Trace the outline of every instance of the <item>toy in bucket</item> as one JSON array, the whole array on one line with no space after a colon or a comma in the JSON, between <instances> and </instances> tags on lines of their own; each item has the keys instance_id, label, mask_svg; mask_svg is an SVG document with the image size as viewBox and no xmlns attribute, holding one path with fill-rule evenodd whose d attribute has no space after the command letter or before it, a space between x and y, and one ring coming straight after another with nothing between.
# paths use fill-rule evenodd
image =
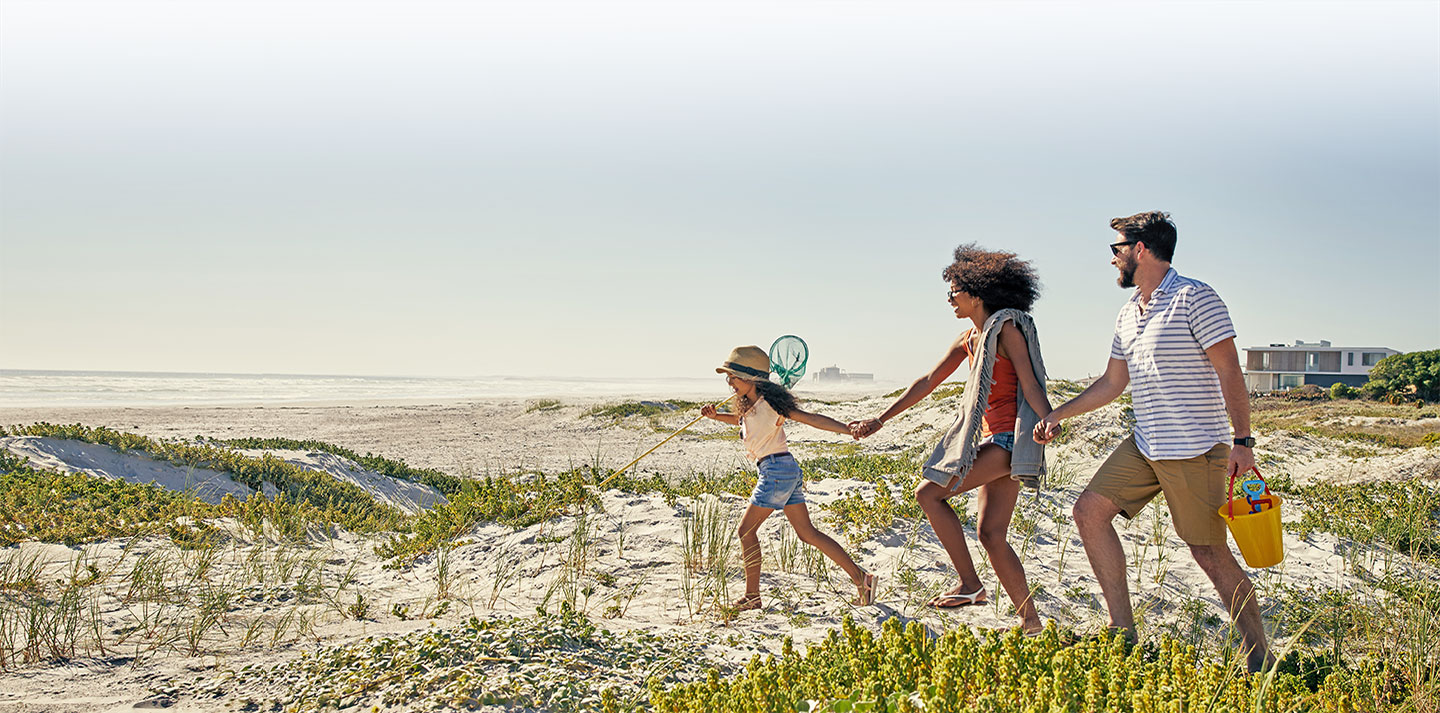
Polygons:
<instances>
[{"instance_id":1,"label":"toy in bucket","mask_svg":"<svg viewBox=\"0 0 1440 713\"><path fill-rule=\"evenodd\" d=\"M1257 477L1241 482L1241 488L1250 507L1249 513L1255 514L1274 506L1276 499L1268 493L1268 487L1263 479Z\"/></svg>"},{"instance_id":2,"label":"toy in bucket","mask_svg":"<svg viewBox=\"0 0 1440 713\"><path fill-rule=\"evenodd\" d=\"M1224 518L1247 564L1253 568L1263 568L1278 564L1284 557L1280 514L1281 498L1270 490L1257 468L1251 468L1256 477L1242 481L1240 497L1235 497L1235 474L1230 475L1229 496L1226 505L1219 508L1218 514Z\"/></svg>"}]
</instances>

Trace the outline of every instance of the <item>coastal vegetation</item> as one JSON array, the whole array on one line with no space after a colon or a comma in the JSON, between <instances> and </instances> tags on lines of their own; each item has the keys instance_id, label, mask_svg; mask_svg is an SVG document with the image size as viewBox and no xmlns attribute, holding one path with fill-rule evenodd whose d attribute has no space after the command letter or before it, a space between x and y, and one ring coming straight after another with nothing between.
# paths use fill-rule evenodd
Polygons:
<instances>
[{"instance_id":1,"label":"coastal vegetation","mask_svg":"<svg viewBox=\"0 0 1440 713\"><path fill-rule=\"evenodd\" d=\"M1352 400L1327 400L1299 401L1281 397L1252 397L1252 428L1264 432L1288 432L1393 448L1411 448L1419 446L1435 446L1440 440L1440 404L1423 404L1418 408L1411 404L1396 405L1380 401Z\"/></svg>"},{"instance_id":2,"label":"coastal vegetation","mask_svg":"<svg viewBox=\"0 0 1440 713\"><path fill-rule=\"evenodd\" d=\"M894 615L878 628L846 621L807 646L757 647L742 667L732 647L744 648L730 603L742 576L733 534L738 503L756 483L749 470L620 475L604 485L629 497L651 496L673 507L679 535L666 549L678 565L672 592L681 621L707 625L678 632L606 631L596 621L623 618L658 576L653 570L619 568L640 546L623 510L595 487L614 473L597 462L552 473L526 469L464 478L319 441L272 438L161 440L104 428L42 424L5 429L1 434L94 442L179 466L219 471L256 490L251 496L208 503L187 492L35 467L20 457L0 455L0 586L0 671L96 657L228 657L258 645L301 648L309 653L232 670L222 667L187 689L190 696L244 696L243 707L325 710L375 705L629 711L800 710L1434 711L1440 662L1440 590L1432 579L1440 557L1440 491L1430 482L1295 485L1278 455L1262 464L1294 515L1286 528L1303 539L1335 538L1346 576L1364 586L1332 589L1262 572L1257 577L1283 658L1278 670L1254 677L1238 671L1222 612L1198 600L1136 645L1053 626L1037 638L952 624L939 631ZM924 525L913 492L925 446L883 453L852 443L809 444L802 465L811 478L855 482L814 510L817 523L863 547L888 538L914 543ZM1019 503L1012 528L1019 549L1075 537L1060 491L1077 486L1092 441L1112 436L1084 433L1052 465L1044 493ZM360 488L269 455L241 451L325 451L387 477L430 485L447 500L412 516L393 510ZM1363 401L1265 404L1255 409L1269 430L1342 429L1388 417L1429 424L1424 410ZM766 589L797 628L811 626L805 597L832 588L837 569L787 532L765 546L766 571L795 575L807 584ZM1162 507L1125 535L1140 534L1131 571L1137 592L1164 581L1168 568ZM897 613L915 611L941 585L902 549L885 578ZM328 646L323 632L343 621L401 621L434 619L430 628ZM419 597L400 598L357 575L377 553L397 577L410 573L426 583ZM1091 594L1052 575L1031 585L1048 608L1090 607ZM457 576L461 549L485 531L489 550L483 569ZM502 602L538 585L543 589L535 615L495 614ZM38 540L74 547L64 568L47 567L33 546ZM596 418L660 415L619 408ZM1084 560L1077 544L1067 552L1072 563ZM1158 604L1141 597L1139 615Z\"/></svg>"}]
</instances>

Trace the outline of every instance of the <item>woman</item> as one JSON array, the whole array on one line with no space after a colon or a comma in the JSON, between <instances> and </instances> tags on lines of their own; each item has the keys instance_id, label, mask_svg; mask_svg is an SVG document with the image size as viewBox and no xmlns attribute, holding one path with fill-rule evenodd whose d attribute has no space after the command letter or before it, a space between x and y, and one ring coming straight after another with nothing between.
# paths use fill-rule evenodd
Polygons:
<instances>
[{"instance_id":1,"label":"woman","mask_svg":"<svg viewBox=\"0 0 1440 713\"><path fill-rule=\"evenodd\" d=\"M908 388L878 417L849 424L857 438L871 435L891 419L926 397L968 359L972 365L962 411L927 461L915 496L955 567L959 581L955 587L929 601L934 608L952 608L986 603L989 597L975 570L960 520L947 501L958 494L978 489L978 535L998 578L1013 602L1025 633L1038 633L1043 627L1033 603L1021 562L1007 540L1008 528L1022 483L1036 487L1044 469L1043 447L1035 443L1030 429L1051 410L1044 388L1045 376L1034 325L1028 313L1039 293L1039 282L1031 265L1009 252L984 250L972 243L956 248L953 262L942 274L951 287L947 297L957 319L969 319L973 326L953 342L940 362Z\"/></svg>"}]
</instances>

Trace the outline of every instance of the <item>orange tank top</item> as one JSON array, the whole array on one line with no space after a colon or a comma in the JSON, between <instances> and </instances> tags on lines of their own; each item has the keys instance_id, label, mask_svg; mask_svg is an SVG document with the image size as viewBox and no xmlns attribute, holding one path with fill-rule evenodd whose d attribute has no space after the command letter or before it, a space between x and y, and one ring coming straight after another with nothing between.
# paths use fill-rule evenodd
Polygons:
<instances>
[{"instance_id":1,"label":"orange tank top","mask_svg":"<svg viewBox=\"0 0 1440 713\"><path fill-rule=\"evenodd\" d=\"M983 419L982 436L989 436L997 433L1012 432L1017 428L1015 423L1018 413L1018 377L1013 364L1008 358L997 355L991 376L992 382ZM968 343L975 344L974 333L972 328ZM972 360L978 355L972 349L971 356Z\"/></svg>"}]
</instances>

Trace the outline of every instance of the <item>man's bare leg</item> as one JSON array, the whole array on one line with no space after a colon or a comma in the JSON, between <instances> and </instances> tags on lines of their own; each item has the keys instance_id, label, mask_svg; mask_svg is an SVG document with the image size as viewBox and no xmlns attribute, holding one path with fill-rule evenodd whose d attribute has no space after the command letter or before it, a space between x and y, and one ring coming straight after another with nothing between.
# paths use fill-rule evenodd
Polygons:
<instances>
[{"instance_id":1,"label":"man's bare leg","mask_svg":"<svg viewBox=\"0 0 1440 713\"><path fill-rule=\"evenodd\" d=\"M1214 545L1191 545L1190 550L1197 563L1210 579L1221 599L1226 604L1232 619L1242 638L1241 653L1246 656L1248 671L1257 672L1273 664L1273 659L1269 654L1255 590L1247 575L1235 559L1228 546Z\"/></svg>"},{"instance_id":2,"label":"man's bare leg","mask_svg":"<svg viewBox=\"0 0 1440 713\"><path fill-rule=\"evenodd\" d=\"M1135 634L1135 626L1126 577L1126 561L1122 545L1113 524L1114 517L1120 514L1120 508L1104 495L1086 491L1079 496L1072 512L1090 564L1103 593L1111 627L1125 630L1133 641Z\"/></svg>"}]
</instances>

